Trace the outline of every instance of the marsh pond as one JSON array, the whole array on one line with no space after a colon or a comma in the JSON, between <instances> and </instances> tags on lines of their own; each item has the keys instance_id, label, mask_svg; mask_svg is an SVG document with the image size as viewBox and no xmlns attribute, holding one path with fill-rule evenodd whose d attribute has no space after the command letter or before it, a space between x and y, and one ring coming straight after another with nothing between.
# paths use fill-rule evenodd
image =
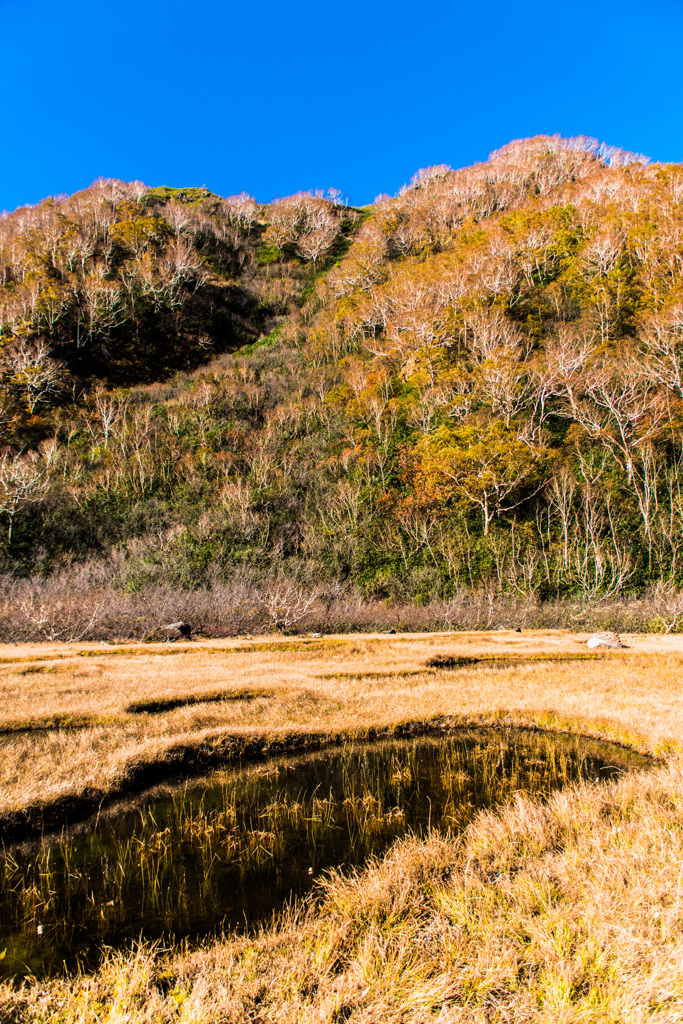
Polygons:
<instances>
[{"instance_id":1,"label":"marsh pond","mask_svg":"<svg viewBox=\"0 0 683 1024\"><path fill-rule=\"evenodd\" d=\"M173 789L150 791L133 804L112 808L97 820L36 844L5 849L0 859L0 971L4 977L49 973L80 962L93 967L104 948L120 946L140 937L170 939L218 934L224 929L255 929L291 899L308 894L326 868L353 869L406 833L424 834L432 828L444 833L460 831L480 809L498 807L520 792L542 799L555 789L578 780L602 781L622 772L651 765L649 760L611 744L539 732L483 730L462 730L436 737L358 743L226 770Z\"/></svg>"}]
</instances>

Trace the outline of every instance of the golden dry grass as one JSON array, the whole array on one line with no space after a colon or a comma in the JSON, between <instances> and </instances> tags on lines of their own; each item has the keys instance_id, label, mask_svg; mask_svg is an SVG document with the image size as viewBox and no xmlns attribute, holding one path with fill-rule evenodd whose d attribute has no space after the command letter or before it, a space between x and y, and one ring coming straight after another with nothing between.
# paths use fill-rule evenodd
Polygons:
<instances>
[{"instance_id":1,"label":"golden dry grass","mask_svg":"<svg viewBox=\"0 0 683 1024\"><path fill-rule=\"evenodd\" d=\"M108 957L97 972L0 989L0 1018L3 1022L135 1024L245 1024L248 1020L271 1024L425 1024L494 1024L532 1022L539 1024L679 1024L683 1017L683 768L672 763L663 769L627 777L605 788L582 784L555 795L543 806L522 797L499 813L483 813L459 838L406 839L396 844L384 860L349 878L334 876L322 885L322 905L292 914L254 939L229 936L192 950L163 950L148 946Z\"/></svg>"},{"instance_id":2,"label":"golden dry grass","mask_svg":"<svg viewBox=\"0 0 683 1024\"><path fill-rule=\"evenodd\" d=\"M402 840L383 861L350 878L332 877L321 889L322 905L290 914L255 939L228 936L193 950L152 948L111 955L95 973L0 988L0 1021L75 1024L259 1022L271 1024L385 1024L538 1022L542 1024L681 1024L683 1009L683 642L675 637L629 637L629 650L576 661L567 657L585 652L585 638L559 633L333 638L320 641L209 643L137 652L93 647L0 649L1 722L15 730L71 718L82 727L7 733L2 737L2 809L9 810L95 786L104 792L142 760L152 761L173 745L217 742L228 736L258 737L264 745L286 735L365 731L438 717L454 722L507 720L611 738L666 758L662 767L601 787L582 784L555 795L544 805L522 797L501 812L481 814L461 837ZM135 702L215 697L225 691L233 697L148 713L126 710ZM504 658L451 670L425 667L435 655Z\"/></svg>"},{"instance_id":3,"label":"golden dry grass","mask_svg":"<svg viewBox=\"0 0 683 1024\"><path fill-rule=\"evenodd\" d=\"M0 648L0 815L93 791L103 794L124 785L131 768L160 760L172 749L222 744L227 738L256 739L265 745L298 733L317 735L360 734L440 717L482 723L505 715L511 721L572 730L615 739L654 754L676 749L683 735L683 698L679 684L683 662L683 640L673 637L630 637L628 651L589 655L580 637L560 631L547 633L337 637L314 640L223 641L132 648L89 645L29 645ZM429 668L427 662L439 655L505 659L450 670Z\"/></svg>"}]
</instances>

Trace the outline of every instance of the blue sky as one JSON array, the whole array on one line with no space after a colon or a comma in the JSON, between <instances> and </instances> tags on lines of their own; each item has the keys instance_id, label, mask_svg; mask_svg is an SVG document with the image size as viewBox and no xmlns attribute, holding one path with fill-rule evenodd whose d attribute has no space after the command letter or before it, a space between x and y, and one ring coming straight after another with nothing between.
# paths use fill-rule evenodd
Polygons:
<instances>
[{"instance_id":1,"label":"blue sky","mask_svg":"<svg viewBox=\"0 0 683 1024\"><path fill-rule=\"evenodd\" d=\"M683 35L683 0L599 0L564 3L426 0L422 5L402 2L299 3L130 0L71 0L0 0L3 88L0 210L85 187L99 176L141 180L150 185L205 185L224 195L246 190L263 201L301 189L339 187L355 204L369 203L380 191L393 193L420 167L446 162L455 167L473 163L512 139L542 133L583 134L667 161L683 161L683 80L679 45Z\"/></svg>"}]
</instances>

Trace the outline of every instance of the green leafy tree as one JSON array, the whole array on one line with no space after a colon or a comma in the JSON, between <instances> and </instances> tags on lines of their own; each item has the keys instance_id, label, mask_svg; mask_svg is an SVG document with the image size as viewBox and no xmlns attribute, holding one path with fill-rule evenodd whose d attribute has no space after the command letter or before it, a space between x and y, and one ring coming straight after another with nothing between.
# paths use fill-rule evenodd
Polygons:
<instances>
[{"instance_id":1,"label":"green leafy tree","mask_svg":"<svg viewBox=\"0 0 683 1024\"><path fill-rule=\"evenodd\" d=\"M540 488L541 467L548 457L548 451L539 445L528 443L498 419L482 424L463 424L455 427L443 426L420 442L419 448L424 478L427 488L439 491L444 497L453 496L469 503L480 510L484 534L488 535L493 517L511 510Z\"/></svg>"}]
</instances>

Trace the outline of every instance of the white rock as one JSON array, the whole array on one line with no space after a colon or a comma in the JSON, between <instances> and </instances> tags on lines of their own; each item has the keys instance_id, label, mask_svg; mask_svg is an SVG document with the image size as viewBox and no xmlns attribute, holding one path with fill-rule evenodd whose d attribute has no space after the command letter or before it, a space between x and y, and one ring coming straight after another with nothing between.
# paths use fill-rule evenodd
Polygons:
<instances>
[{"instance_id":1,"label":"white rock","mask_svg":"<svg viewBox=\"0 0 683 1024\"><path fill-rule=\"evenodd\" d=\"M611 632L604 633L595 633L587 642L588 648L592 650L597 648L604 647L616 649L623 647L619 636Z\"/></svg>"}]
</instances>

